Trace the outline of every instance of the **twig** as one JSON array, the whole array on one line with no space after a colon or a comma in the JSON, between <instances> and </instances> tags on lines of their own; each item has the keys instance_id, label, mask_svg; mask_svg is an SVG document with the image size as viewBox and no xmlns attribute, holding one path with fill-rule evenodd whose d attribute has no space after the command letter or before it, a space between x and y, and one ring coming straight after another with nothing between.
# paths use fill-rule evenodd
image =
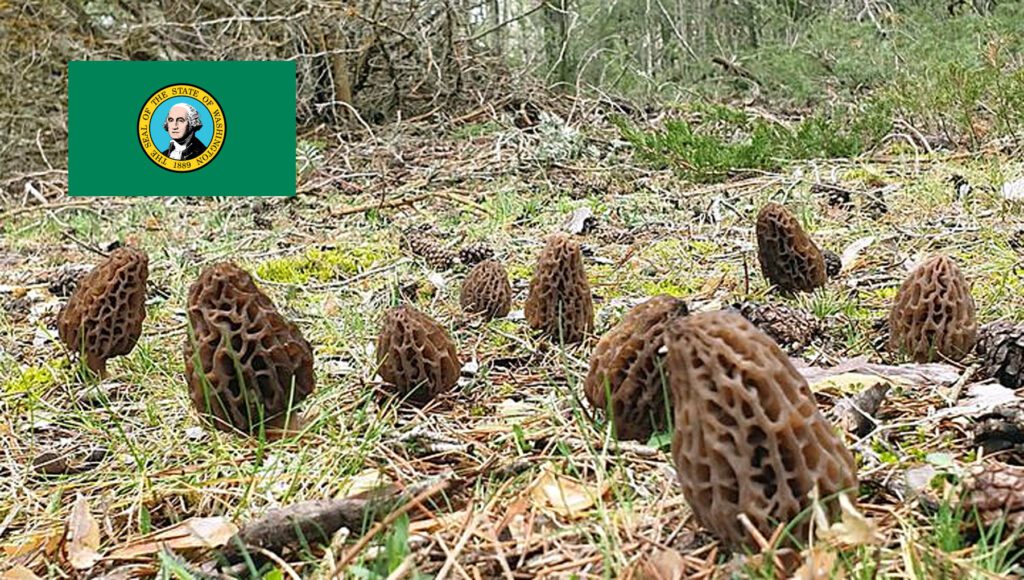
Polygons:
<instances>
[{"instance_id":1,"label":"twig","mask_svg":"<svg viewBox=\"0 0 1024 580\"><path fill-rule=\"evenodd\" d=\"M333 217L360 213L372 210L395 207L412 204L428 198L433 194L425 193L396 199L388 201L381 201L364 204L339 210L331 213Z\"/></svg>"},{"instance_id":2,"label":"twig","mask_svg":"<svg viewBox=\"0 0 1024 580\"><path fill-rule=\"evenodd\" d=\"M50 211L59 209L79 207L86 207L98 204L95 199L55 203L44 205L36 205L13 209L1 214L0 215L0 223L20 215L42 210L48 210ZM115 205L130 205L130 202L116 202Z\"/></svg>"},{"instance_id":3,"label":"twig","mask_svg":"<svg viewBox=\"0 0 1024 580\"><path fill-rule=\"evenodd\" d=\"M448 488L451 484L451 480L445 479L433 485L417 495L403 506L392 512L381 521L377 523L349 550L345 554L337 565L337 569L331 578L336 578L345 570L348 563L352 561L358 553L362 551L374 536L391 524L398 518L413 508L418 506L426 499Z\"/></svg>"},{"instance_id":4,"label":"twig","mask_svg":"<svg viewBox=\"0 0 1024 580\"><path fill-rule=\"evenodd\" d=\"M527 17L543 8L547 3L542 1L532 8L520 14L493 26L471 37L459 39L455 42L472 42L484 37L510 24Z\"/></svg>"}]
</instances>

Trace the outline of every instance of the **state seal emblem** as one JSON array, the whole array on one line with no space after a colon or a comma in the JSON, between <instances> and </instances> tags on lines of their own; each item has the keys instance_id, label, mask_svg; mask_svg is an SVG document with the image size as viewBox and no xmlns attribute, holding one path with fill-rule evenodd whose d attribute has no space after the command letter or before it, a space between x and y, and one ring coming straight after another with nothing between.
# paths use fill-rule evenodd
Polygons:
<instances>
[{"instance_id":1,"label":"state seal emblem","mask_svg":"<svg viewBox=\"0 0 1024 580\"><path fill-rule=\"evenodd\" d=\"M138 118L138 138L143 151L150 160L164 169L179 173L191 172L206 166L216 158L223 148L226 136L226 124L225 113L212 94L193 84L172 84L155 91L144 103Z\"/></svg>"}]
</instances>

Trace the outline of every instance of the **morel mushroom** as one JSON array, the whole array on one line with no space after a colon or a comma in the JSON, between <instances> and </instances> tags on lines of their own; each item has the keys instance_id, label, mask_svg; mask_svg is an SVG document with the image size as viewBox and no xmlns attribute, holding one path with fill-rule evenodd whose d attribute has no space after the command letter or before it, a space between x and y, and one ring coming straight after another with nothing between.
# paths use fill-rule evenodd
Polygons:
<instances>
[{"instance_id":1,"label":"morel mushroom","mask_svg":"<svg viewBox=\"0 0 1024 580\"><path fill-rule=\"evenodd\" d=\"M397 387L400 393L414 403L427 403L439 394L450 391L457 382L460 370L458 355L454 344L446 331L430 317L410 306L404 305L392 309L386 313L376 344L376 357L380 376L387 382Z\"/></svg>"},{"instance_id":2,"label":"morel mushroom","mask_svg":"<svg viewBox=\"0 0 1024 580\"><path fill-rule=\"evenodd\" d=\"M460 305L464 311L472 313L481 313L488 319L505 317L511 309L511 287L507 273L500 263L489 258L477 264L468 274L461 287L460 298Z\"/></svg>"},{"instance_id":3,"label":"morel mushroom","mask_svg":"<svg viewBox=\"0 0 1024 580\"><path fill-rule=\"evenodd\" d=\"M670 410L667 377L664 371L664 356L662 349L665 343L665 329L674 320L689 313L684 301L668 295L659 295L633 308L622 321L601 338L592 356L584 388L587 399L595 407L609 412L618 438L624 440L648 441L652 433L666 430Z\"/></svg>"},{"instance_id":4,"label":"morel mushroom","mask_svg":"<svg viewBox=\"0 0 1024 580\"><path fill-rule=\"evenodd\" d=\"M775 203L768 203L758 214L756 228L759 260L763 275L783 292L808 292L825 285L827 276L825 260L821 251L802 228L794 216L782 205Z\"/></svg>"},{"instance_id":5,"label":"morel mushroom","mask_svg":"<svg viewBox=\"0 0 1024 580\"><path fill-rule=\"evenodd\" d=\"M937 255L927 260L910 273L899 290L888 318L891 333L889 346L892 351L903 351L917 363L932 362L942 357L958 361L974 348L977 332L974 302L970 290L959 269L952 259L944 255Z\"/></svg>"},{"instance_id":6,"label":"morel mushroom","mask_svg":"<svg viewBox=\"0 0 1024 580\"><path fill-rule=\"evenodd\" d=\"M669 328L667 366L673 397L675 426L672 448L678 476L687 500L698 521L732 547L752 547L751 535L737 517L744 513L757 530L769 538L778 524L787 524L812 503L809 495L816 486L822 499L857 485L854 458L818 409L807 384L780 348L765 334L735 311L719 311L692 315L678 320ZM795 523L796 537L806 541L807 520Z\"/></svg>"},{"instance_id":7,"label":"morel mushroom","mask_svg":"<svg viewBox=\"0 0 1024 580\"><path fill-rule=\"evenodd\" d=\"M256 434L263 428L287 428L288 418L295 416L295 407L314 391L313 351L297 326L284 318L272 302L256 285L248 273L232 263L224 262L206 268L190 288L187 307L190 329L184 345L185 370L192 401L198 412L220 430Z\"/></svg>"},{"instance_id":8,"label":"morel mushroom","mask_svg":"<svg viewBox=\"0 0 1024 580\"><path fill-rule=\"evenodd\" d=\"M566 343L581 342L594 326L594 316L592 298L589 284L582 262L582 255L579 245L563 233L550 236L538 260L535 272L530 284L528 296L525 306L525 316L530 326Z\"/></svg>"},{"instance_id":9,"label":"morel mushroom","mask_svg":"<svg viewBox=\"0 0 1024 580\"><path fill-rule=\"evenodd\" d=\"M115 250L103 261L81 279L57 317L59 337L67 348L82 355L88 368L102 377L106 375L106 361L111 358L128 354L138 341L146 315L145 303L148 274L148 256L136 248L125 246Z\"/></svg>"}]
</instances>

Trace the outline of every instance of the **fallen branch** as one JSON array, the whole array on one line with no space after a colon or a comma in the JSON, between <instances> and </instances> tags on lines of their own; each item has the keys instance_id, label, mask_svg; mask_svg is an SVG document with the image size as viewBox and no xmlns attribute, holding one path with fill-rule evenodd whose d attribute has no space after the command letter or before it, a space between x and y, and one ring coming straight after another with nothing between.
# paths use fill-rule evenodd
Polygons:
<instances>
[{"instance_id":1,"label":"fallen branch","mask_svg":"<svg viewBox=\"0 0 1024 580\"><path fill-rule=\"evenodd\" d=\"M409 205L431 197L431 193L427 193L417 195L399 198L388 201L380 202L374 202L352 207L342 209L337 211L331 212L331 216L335 217L365 212L367 211Z\"/></svg>"},{"instance_id":2,"label":"fallen branch","mask_svg":"<svg viewBox=\"0 0 1024 580\"><path fill-rule=\"evenodd\" d=\"M443 479L434 483L410 499L411 489L398 491L392 486L371 492L367 496L328 500L311 500L272 510L256 520L245 525L227 544L220 552L220 558L228 565L243 561L245 555L264 550L279 554L283 550L309 544L329 544L335 532L344 527L354 530L361 530L366 523L387 514L382 521L375 525L367 535L349 551L338 567L342 567L355 556L378 531L424 500L452 485L452 479ZM404 502L397 510L393 509Z\"/></svg>"},{"instance_id":3,"label":"fallen branch","mask_svg":"<svg viewBox=\"0 0 1024 580\"><path fill-rule=\"evenodd\" d=\"M338 563L336 573L331 577L336 577L345 570L345 566L362 551L374 536L412 508L418 506L421 502L435 494L449 487L451 480L442 480L418 494L411 500L400 508L392 512L381 521L374 525L372 529L368 532L349 550L345 554Z\"/></svg>"},{"instance_id":4,"label":"fallen branch","mask_svg":"<svg viewBox=\"0 0 1024 580\"><path fill-rule=\"evenodd\" d=\"M749 71L743 67L720 56L715 56L710 60L714 63L722 67L726 72L735 76L743 78L758 86L763 86L759 79L756 77Z\"/></svg>"}]
</instances>

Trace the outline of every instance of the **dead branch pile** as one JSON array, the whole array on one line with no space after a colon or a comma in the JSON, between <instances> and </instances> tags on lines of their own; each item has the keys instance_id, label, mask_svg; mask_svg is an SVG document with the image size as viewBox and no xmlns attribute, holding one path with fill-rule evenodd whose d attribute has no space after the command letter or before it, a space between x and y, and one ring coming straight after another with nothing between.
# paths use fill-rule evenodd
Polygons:
<instances>
[{"instance_id":1,"label":"dead branch pile","mask_svg":"<svg viewBox=\"0 0 1024 580\"><path fill-rule=\"evenodd\" d=\"M477 107L490 86L507 85L481 39L487 32L486 23L474 22L473 12L464 0L357 0L353 2L281 2L208 0L200 3L69 2L46 0L36 3L0 3L0 80L6 104L0 112L0 198L27 193L26 176L48 197L47 186L59 188L66 171L67 131L67 62L76 60L292 60L297 64L297 117L300 125L373 123L412 117L440 109L458 110L462 104L474 103Z\"/></svg>"}]
</instances>

